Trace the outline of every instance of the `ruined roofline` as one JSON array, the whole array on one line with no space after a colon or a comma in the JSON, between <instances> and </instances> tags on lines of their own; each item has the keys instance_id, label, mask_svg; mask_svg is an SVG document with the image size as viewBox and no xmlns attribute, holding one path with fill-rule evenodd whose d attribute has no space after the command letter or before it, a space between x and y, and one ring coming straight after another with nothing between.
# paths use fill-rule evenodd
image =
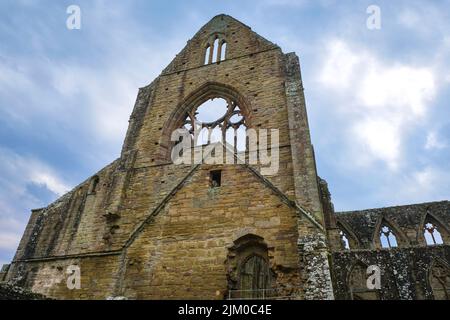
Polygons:
<instances>
[{"instance_id":1,"label":"ruined roofline","mask_svg":"<svg viewBox=\"0 0 450 320\"><path fill-rule=\"evenodd\" d=\"M231 16L224 14L220 14L215 16L211 19L205 24L188 40L184 46L167 65L161 72L159 76L167 75L185 71L195 69L199 67L195 67L183 68L176 67L177 61L188 51L192 44L196 39L200 39L204 37L203 33L207 31L218 19L223 19L225 18L247 30L257 39L262 43L264 43L266 47L264 50L259 50L249 53L249 55L271 50L278 49L282 51L280 47L272 42L263 37L251 29L251 28L235 18ZM234 57L235 59L240 57ZM231 60L229 57L227 60Z\"/></svg>"},{"instance_id":2,"label":"ruined roofline","mask_svg":"<svg viewBox=\"0 0 450 320\"><path fill-rule=\"evenodd\" d=\"M197 37L201 37L203 30L211 23L216 19L222 17L226 17L232 20L247 29L251 32L258 38L272 46L270 49L260 50L262 51L257 51L222 61L222 63L228 60L234 60L242 58L247 56L254 55L262 53L273 50L280 50L283 55L284 53L281 47L262 36L256 32L249 26L235 18L226 14L222 13L216 15L200 28L192 37L188 39L185 45L175 55L165 67L161 71L150 83L139 88L139 90L144 90L153 85L159 77L167 76L181 72L198 69L206 66L202 65L195 67L178 70L170 72L165 72L172 64L177 58L180 54L184 52L189 45L191 41ZM295 54L295 52L289 52L288 54Z\"/></svg>"},{"instance_id":3,"label":"ruined roofline","mask_svg":"<svg viewBox=\"0 0 450 320\"><path fill-rule=\"evenodd\" d=\"M251 27L241 21L237 19L232 16L222 13L216 15L200 28L191 39L200 34L203 29L214 20L219 18L222 17L226 17L241 25L246 28L252 32L260 38L268 43L269 43L279 48L279 46L271 41L262 36L258 33L254 31Z\"/></svg>"},{"instance_id":4,"label":"ruined roofline","mask_svg":"<svg viewBox=\"0 0 450 320\"><path fill-rule=\"evenodd\" d=\"M448 200L442 200L440 201L436 201L420 203L414 204L400 205L385 207L357 210L336 212L336 215L341 215L339 216L355 214L374 213L378 213L384 211L388 211L398 209L403 209L405 210L411 208L417 208L430 206L442 204L447 204L450 209L450 201Z\"/></svg>"},{"instance_id":5,"label":"ruined roofline","mask_svg":"<svg viewBox=\"0 0 450 320\"><path fill-rule=\"evenodd\" d=\"M52 202L50 203L46 206L41 208L37 208L31 209L31 212L36 212L45 211L50 209L56 206L67 198L72 196L73 193L79 188L88 183L91 179L97 175L101 174L102 171L106 170L122 159L118 158L113 161L99 170L95 173L87 178L83 181L72 188L65 193L60 196Z\"/></svg>"}]
</instances>

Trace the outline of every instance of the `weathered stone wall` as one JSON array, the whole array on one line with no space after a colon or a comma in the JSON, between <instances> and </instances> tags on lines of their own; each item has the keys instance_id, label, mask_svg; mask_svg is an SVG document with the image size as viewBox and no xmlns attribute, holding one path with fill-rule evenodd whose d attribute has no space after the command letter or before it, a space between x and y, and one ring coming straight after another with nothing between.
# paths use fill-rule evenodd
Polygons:
<instances>
[{"instance_id":1,"label":"weathered stone wall","mask_svg":"<svg viewBox=\"0 0 450 320\"><path fill-rule=\"evenodd\" d=\"M124 262L124 276L117 295L138 298L180 298L187 297L213 299L226 297L228 289L226 263L229 249L237 239L247 234L253 234L262 237L269 247L273 249L270 261L272 269L277 273L276 286L283 288L291 294L301 294L301 284L298 265L299 257L296 248L298 233L297 225L298 214L294 208L283 202L278 195L264 185L251 171L241 166L222 166L222 186L218 188L209 188L209 173L212 167L205 166L198 169L190 178L186 186L176 193L161 212L157 212L147 227L140 232L127 250ZM311 225L301 218L301 229L306 233L310 232Z\"/></svg>"},{"instance_id":2,"label":"weathered stone wall","mask_svg":"<svg viewBox=\"0 0 450 320\"><path fill-rule=\"evenodd\" d=\"M350 299L349 292L348 278L353 266L361 262L366 266L375 265L379 266L381 270L381 290L379 290L380 299L387 300L413 300L434 299L433 291L430 285L429 276L430 269L434 261L438 260L450 262L450 246L444 245L445 246L425 247L384 249L375 251L369 250L365 250L333 253L333 271L335 295L336 299Z\"/></svg>"},{"instance_id":3,"label":"weathered stone wall","mask_svg":"<svg viewBox=\"0 0 450 320\"><path fill-rule=\"evenodd\" d=\"M357 211L336 213L337 224L351 237L354 242L353 249L373 249L380 248L378 241L379 235L379 228L382 223L387 223L394 231L400 246L409 246L426 245L423 233L424 222L427 217L431 217L441 228L443 239L445 243L450 243L449 233L450 219L450 201L437 202L384 208ZM334 248L339 250L339 246Z\"/></svg>"},{"instance_id":4,"label":"weathered stone wall","mask_svg":"<svg viewBox=\"0 0 450 320\"><path fill-rule=\"evenodd\" d=\"M298 60L295 54L284 55L279 47L252 32L250 28L228 16L221 15L214 18L200 30L154 82L139 90L120 158L46 208L34 210L6 279L51 297L104 299L114 296L137 298L225 298L230 282L229 251L237 239L248 234L255 235L268 249L268 257L275 280L274 285L281 294L295 298L328 299L332 297L327 248L323 241L325 232L313 151L311 144ZM170 161L171 132L183 124L187 112L212 97L227 97L239 103L248 128L280 129L280 158L278 174L267 177L261 176L259 166L242 166L174 165ZM227 60L203 66L206 42L216 34L227 40ZM72 264L81 268L81 290L68 290L66 283L66 270ZM209 188L209 171L221 168L223 185L217 189Z\"/></svg>"},{"instance_id":5,"label":"weathered stone wall","mask_svg":"<svg viewBox=\"0 0 450 320\"><path fill-rule=\"evenodd\" d=\"M438 202L340 213L336 214L337 230L343 230L349 239L350 249L345 251L341 246L340 240L329 240L333 248L333 276L336 299L350 299L349 277L354 265L377 266L381 268L381 290L377 290L378 299L432 299L437 298L431 284L430 273L437 262L442 267L443 273L440 280L450 294L450 248L449 244L450 208L450 201ZM444 242L439 245L427 245L424 236L424 224L430 216L436 224ZM379 240L380 233L380 226L386 222L394 232L398 243L398 247L392 248L381 248Z\"/></svg>"},{"instance_id":6,"label":"weathered stone wall","mask_svg":"<svg viewBox=\"0 0 450 320\"><path fill-rule=\"evenodd\" d=\"M16 262L12 264L8 276L10 276L9 282L30 290L36 293L42 294L50 298L61 299L106 299L113 295L114 281L115 277L118 272L117 266L118 266L119 255L115 253L101 255L83 255L50 259L21 262ZM69 289L67 282L71 274L68 271L70 266L78 266L80 269L81 281L81 285L80 289Z\"/></svg>"},{"instance_id":7,"label":"weathered stone wall","mask_svg":"<svg viewBox=\"0 0 450 320\"><path fill-rule=\"evenodd\" d=\"M4 264L0 270L0 283L5 281L7 273L10 267L10 265L9 264L5 264L5 266Z\"/></svg>"},{"instance_id":8,"label":"weathered stone wall","mask_svg":"<svg viewBox=\"0 0 450 320\"><path fill-rule=\"evenodd\" d=\"M47 300L48 298L39 294L34 293L28 290L26 290L20 287L18 287L3 283L0 283L0 300Z\"/></svg>"}]
</instances>

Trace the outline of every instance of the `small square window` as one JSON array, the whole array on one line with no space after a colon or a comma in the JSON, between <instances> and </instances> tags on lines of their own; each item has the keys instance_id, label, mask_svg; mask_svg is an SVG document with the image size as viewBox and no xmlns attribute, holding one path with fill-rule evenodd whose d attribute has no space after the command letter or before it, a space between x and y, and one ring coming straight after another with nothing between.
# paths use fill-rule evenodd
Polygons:
<instances>
[{"instance_id":1,"label":"small square window","mask_svg":"<svg viewBox=\"0 0 450 320\"><path fill-rule=\"evenodd\" d=\"M222 186L221 185L221 170L210 171L210 186L213 188Z\"/></svg>"}]
</instances>

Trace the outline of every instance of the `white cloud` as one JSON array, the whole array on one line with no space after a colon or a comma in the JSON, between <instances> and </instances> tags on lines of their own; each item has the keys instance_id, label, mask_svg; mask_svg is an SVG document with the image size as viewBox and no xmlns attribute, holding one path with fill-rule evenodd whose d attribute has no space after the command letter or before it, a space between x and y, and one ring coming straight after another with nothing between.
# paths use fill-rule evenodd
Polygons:
<instances>
[{"instance_id":1,"label":"white cloud","mask_svg":"<svg viewBox=\"0 0 450 320\"><path fill-rule=\"evenodd\" d=\"M55 196L60 196L70 189L67 183L62 180L52 168L39 160L31 156L23 156L4 148L0 148L0 187L0 254L2 250L11 253L17 248L30 214L30 209L38 208L48 204L39 199L29 192L29 185L38 185L45 188L55 194Z\"/></svg>"},{"instance_id":2,"label":"white cloud","mask_svg":"<svg viewBox=\"0 0 450 320\"><path fill-rule=\"evenodd\" d=\"M79 106L85 110L84 116L91 125L87 127L94 135L97 139L117 144L121 143L124 137L128 125L128 121L138 90L138 86L137 81L128 75L121 72L121 69L114 70L114 68L101 72L88 70L82 66L78 65L72 65L58 66L54 65L51 70L52 72L52 83L55 89L64 97L70 99L72 98L78 101L85 101L85 106Z\"/></svg>"},{"instance_id":3,"label":"white cloud","mask_svg":"<svg viewBox=\"0 0 450 320\"><path fill-rule=\"evenodd\" d=\"M5 93L14 88L19 87L27 88L27 87L31 86L31 82L28 78L24 71L17 67L13 67L8 65L0 60L0 92L4 94Z\"/></svg>"},{"instance_id":4,"label":"white cloud","mask_svg":"<svg viewBox=\"0 0 450 320\"><path fill-rule=\"evenodd\" d=\"M379 62L373 59L363 75L359 93L359 98L364 106L374 108L378 111L381 108L390 113L398 111L403 113L401 115L407 118L411 115L414 117L424 115L429 102L432 100L436 92L433 73L431 68L420 68L402 65L392 66L383 65Z\"/></svg>"},{"instance_id":5,"label":"white cloud","mask_svg":"<svg viewBox=\"0 0 450 320\"><path fill-rule=\"evenodd\" d=\"M438 137L437 133L433 131L428 133L426 142L425 147L426 150L432 150L436 149L439 150L443 149L447 147L447 144Z\"/></svg>"},{"instance_id":6,"label":"white cloud","mask_svg":"<svg viewBox=\"0 0 450 320\"><path fill-rule=\"evenodd\" d=\"M270 6L274 6L293 7L303 7L309 3L309 1L307 0L263 0L261 4L263 5Z\"/></svg>"},{"instance_id":7,"label":"white cloud","mask_svg":"<svg viewBox=\"0 0 450 320\"><path fill-rule=\"evenodd\" d=\"M424 168L413 172L402 177L396 177L397 180L392 182L392 186L395 188L396 192L393 192L391 187L386 190L381 190L383 198L388 199L393 203L405 203L403 204L426 202L433 198L434 201L447 200L450 198L450 174L448 171L432 166L428 166Z\"/></svg>"},{"instance_id":8,"label":"white cloud","mask_svg":"<svg viewBox=\"0 0 450 320\"><path fill-rule=\"evenodd\" d=\"M3 193L9 192L16 193L25 193L27 184L33 183L44 186L56 195L61 196L71 188L58 177L56 173L49 166L34 158L19 155L5 148L0 148L0 163L2 163L1 173L1 177L0 181L2 184Z\"/></svg>"},{"instance_id":9,"label":"white cloud","mask_svg":"<svg viewBox=\"0 0 450 320\"><path fill-rule=\"evenodd\" d=\"M391 169L396 169L400 151L400 144L399 137L401 133L399 125L381 118L366 118L353 125L352 132L356 142L359 143L361 153L359 156L354 158L360 166L370 164L374 157L384 160Z\"/></svg>"},{"instance_id":10,"label":"white cloud","mask_svg":"<svg viewBox=\"0 0 450 320\"><path fill-rule=\"evenodd\" d=\"M327 49L328 53L325 59L323 67L319 75L319 79L323 84L336 90L348 89L354 81L355 74L354 73L356 67L362 63L365 57L359 55L355 52L351 51L347 44L342 41L331 41Z\"/></svg>"},{"instance_id":11,"label":"white cloud","mask_svg":"<svg viewBox=\"0 0 450 320\"><path fill-rule=\"evenodd\" d=\"M20 241L21 237L21 235L17 233L14 233L2 231L0 234L0 249L8 250L12 250L16 249Z\"/></svg>"},{"instance_id":12,"label":"white cloud","mask_svg":"<svg viewBox=\"0 0 450 320\"><path fill-rule=\"evenodd\" d=\"M323 67L318 76L319 85L325 86L324 90L333 90L338 99L334 100L339 111L346 115L350 126L347 137L348 141L355 153L352 157L361 165L369 165L375 160L381 160L392 170L398 169L401 161L401 149L402 143L407 134L414 125L426 116L430 105L436 94L435 76L431 67L387 63L363 48L353 47L341 40L334 40L329 43L324 58Z\"/></svg>"},{"instance_id":13,"label":"white cloud","mask_svg":"<svg viewBox=\"0 0 450 320\"><path fill-rule=\"evenodd\" d=\"M417 12L408 8L402 11L401 11L398 17L399 23L404 26L408 28L415 28L420 23L421 19L421 18Z\"/></svg>"}]
</instances>

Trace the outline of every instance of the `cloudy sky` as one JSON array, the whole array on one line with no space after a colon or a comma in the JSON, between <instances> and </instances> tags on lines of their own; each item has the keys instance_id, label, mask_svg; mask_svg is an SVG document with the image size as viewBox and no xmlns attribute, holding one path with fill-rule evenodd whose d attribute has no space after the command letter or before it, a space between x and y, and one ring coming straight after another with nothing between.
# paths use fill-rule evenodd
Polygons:
<instances>
[{"instance_id":1,"label":"cloudy sky","mask_svg":"<svg viewBox=\"0 0 450 320\"><path fill-rule=\"evenodd\" d=\"M0 265L11 260L32 209L43 207L118 157L138 88L151 82L204 23L219 13L230 14L282 48L285 53L294 51L300 56L313 141L315 148L319 174L329 182L335 206L339 211L450 199L450 1L400 0L393 1L303 0L220 1L216 0L162 1L134 0L85 1L1 0L0 5ZM67 7L73 3L81 8L81 30L66 29ZM372 4L381 8L381 30L369 30L366 25L367 9Z\"/></svg>"}]
</instances>

